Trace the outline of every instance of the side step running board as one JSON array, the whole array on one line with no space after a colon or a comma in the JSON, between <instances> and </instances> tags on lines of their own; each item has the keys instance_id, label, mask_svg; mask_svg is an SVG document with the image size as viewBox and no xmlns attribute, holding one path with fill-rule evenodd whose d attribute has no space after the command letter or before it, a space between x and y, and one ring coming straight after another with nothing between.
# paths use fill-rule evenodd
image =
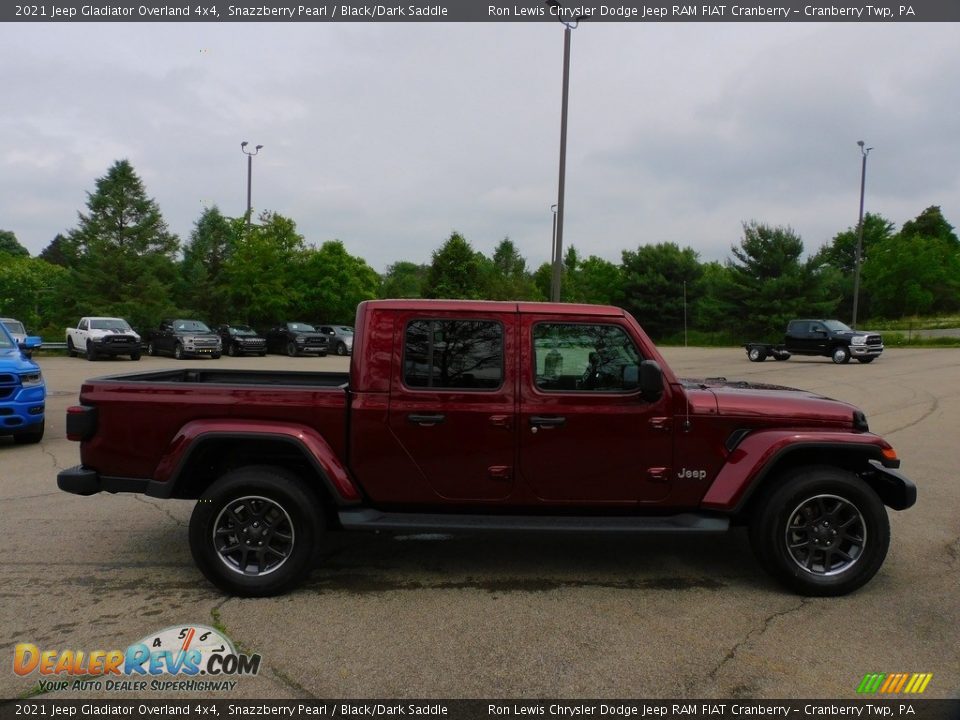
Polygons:
<instances>
[{"instance_id":1,"label":"side step running board","mask_svg":"<svg viewBox=\"0 0 960 720\"><path fill-rule=\"evenodd\" d=\"M434 514L386 513L371 509L339 511L339 518L343 528L353 530L430 531L522 531L547 532L638 533L707 532L723 532L729 529L729 518L689 513L658 517L589 517Z\"/></svg>"}]
</instances>

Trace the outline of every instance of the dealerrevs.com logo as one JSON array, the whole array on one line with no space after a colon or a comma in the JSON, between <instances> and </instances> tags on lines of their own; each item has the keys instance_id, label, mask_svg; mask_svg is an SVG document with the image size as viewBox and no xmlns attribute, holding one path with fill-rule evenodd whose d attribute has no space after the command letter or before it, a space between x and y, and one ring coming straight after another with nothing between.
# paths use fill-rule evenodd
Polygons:
<instances>
[{"instance_id":1,"label":"dealerrevs.com logo","mask_svg":"<svg viewBox=\"0 0 960 720\"><path fill-rule=\"evenodd\" d=\"M864 676L855 692L863 694L923 694L933 677L933 673L869 673Z\"/></svg>"},{"instance_id":2,"label":"dealerrevs.com logo","mask_svg":"<svg viewBox=\"0 0 960 720\"><path fill-rule=\"evenodd\" d=\"M40 689L44 692L69 689L125 692L149 690L186 691L232 691L238 682L232 677L256 675L260 670L261 655L238 653L229 638L215 629L204 625L170 626L148 636L122 650L104 650L42 649L33 643L19 643L14 649L13 670L16 675L24 677L39 676Z\"/></svg>"}]
</instances>

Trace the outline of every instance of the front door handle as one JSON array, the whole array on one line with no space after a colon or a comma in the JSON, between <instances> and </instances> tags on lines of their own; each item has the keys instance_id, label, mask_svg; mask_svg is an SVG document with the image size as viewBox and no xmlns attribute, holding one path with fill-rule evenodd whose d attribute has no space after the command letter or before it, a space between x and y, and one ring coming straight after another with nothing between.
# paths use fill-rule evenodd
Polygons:
<instances>
[{"instance_id":1,"label":"front door handle","mask_svg":"<svg viewBox=\"0 0 960 720\"><path fill-rule=\"evenodd\" d=\"M407 416L407 420L412 423L425 427L433 426L444 422L445 418L444 414L411 414Z\"/></svg>"},{"instance_id":2,"label":"front door handle","mask_svg":"<svg viewBox=\"0 0 960 720\"><path fill-rule=\"evenodd\" d=\"M564 425L566 421L566 417L553 417L531 416L529 420L530 425L535 428L541 427L546 428L560 427Z\"/></svg>"}]
</instances>

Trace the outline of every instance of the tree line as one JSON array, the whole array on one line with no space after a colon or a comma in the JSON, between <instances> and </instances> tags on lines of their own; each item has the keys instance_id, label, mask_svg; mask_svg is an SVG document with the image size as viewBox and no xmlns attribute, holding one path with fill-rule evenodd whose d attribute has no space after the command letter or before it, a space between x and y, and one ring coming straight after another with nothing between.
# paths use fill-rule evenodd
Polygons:
<instances>
[{"instance_id":1,"label":"tree line","mask_svg":"<svg viewBox=\"0 0 960 720\"><path fill-rule=\"evenodd\" d=\"M226 217L216 207L204 208L184 243L169 231L159 208L128 161L120 159L96 182L74 229L57 235L38 257L31 257L10 231L0 230L0 314L20 318L31 330L59 339L63 327L86 315L122 316L141 329L153 327L165 316L193 316L211 322L242 322L258 327L285 320L351 323L357 303L372 298L453 298L544 301L549 297L552 268L546 263L533 271L508 236L488 258L455 231L432 254L430 263L395 262L381 276L361 258L349 254L339 240L309 244L291 219L267 210L256 219ZM702 262L695 250L672 243L645 244L622 252L619 264L569 247L562 262L562 301L618 305L632 313L655 339L678 340L686 330L756 340L779 336L790 318L801 316L837 317L848 322L852 314L857 228L844 229L814 255L805 258L802 238L790 227L744 222L742 235L724 262ZM858 325L872 319L951 313L960 309L960 240L938 206L930 206L900 228L876 213L864 217Z\"/></svg>"}]
</instances>

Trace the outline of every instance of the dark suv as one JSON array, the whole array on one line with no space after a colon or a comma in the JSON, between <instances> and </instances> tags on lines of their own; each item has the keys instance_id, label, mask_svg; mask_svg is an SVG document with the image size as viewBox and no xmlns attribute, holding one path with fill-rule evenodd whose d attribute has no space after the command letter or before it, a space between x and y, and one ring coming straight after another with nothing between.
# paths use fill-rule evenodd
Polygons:
<instances>
[{"instance_id":1,"label":"dark suv","mask_svg":"<svg viewBox=\"0 0 960 720\"><path fill-rule=\"evenodd\" d=\"M169 354L177 359L206 356L215 359L220 358L222 350L221 340L206 324L197 320L183 319L163 320L159 327L148 339L148 354L152 356L159 354Z\"/></svg>"},{"instance_id":2,"label":"dark suv","mask_svg":"<svg viewBox=\"0 0 960 720\"><path fill-rule=\"evenodd\" d=\"M326 356L330 347L326 336L320 333L310 324L299 322L288 322L274 327L267 331L266 336L267 348L269 352L285 354L291 357L304 354Z\"/></svg>"},{"instance_id":3,"label":"dark suv","mask_svg":"<svg viewBox=\"0 0 960 720\"><path fill-rule=\"evenodd\" d=\"M242 324L225 324L218 326L217 331L222 343L223 351L230 356L237 356L245 354L256 354L262 356L266 355L267 349L266 339L249 326Z\"/></svg>"}]
</instances>

